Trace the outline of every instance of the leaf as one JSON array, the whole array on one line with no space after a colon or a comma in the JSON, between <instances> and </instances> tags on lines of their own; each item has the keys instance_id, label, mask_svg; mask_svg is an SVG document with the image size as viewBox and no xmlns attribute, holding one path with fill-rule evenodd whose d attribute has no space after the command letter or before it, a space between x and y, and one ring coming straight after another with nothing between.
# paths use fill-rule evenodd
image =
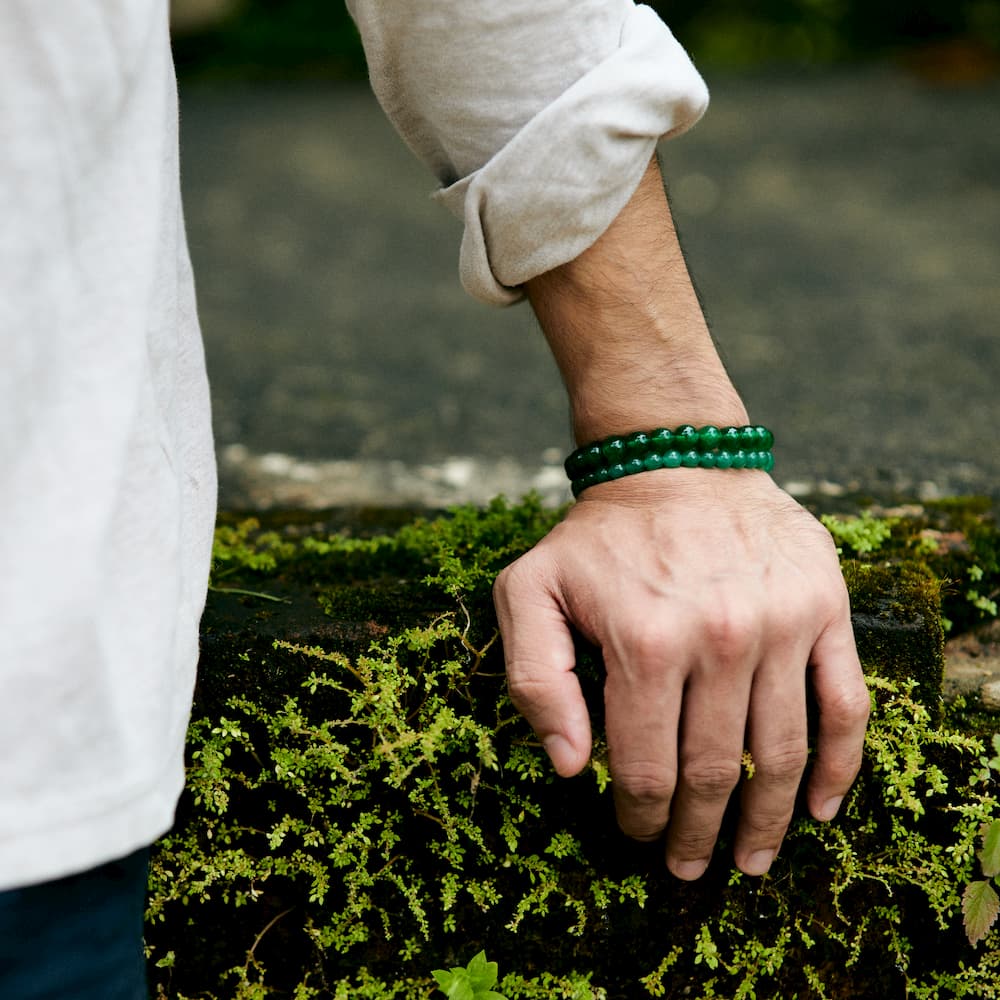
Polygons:
<instances>
[{"instance_id":1,"label":"leaf","mask_svg":"<svg viewBox=\"0 0 1000 1000\"><path fill-rule=\"evenodd\" d=\"M484 951L481 951L471 959L467 967L467 973L478 996L481 991L489 991L497 981L498 975L498 964L494 962L488 962Z\"/></svg>"},{"instance_id":2,"label":"leaf","mask_svg":"<svg viewBox=\"0 0 1000 1000\"><path fill-rule=\"evenodd\" d=\"M963 893L962 906L964 925L970 944L975 945L984 938L995 921L1000 910L1000 899L988 880L970 882Z\"/></svg>"},{"instance_id":3,"label":"leaf","mask_svg":"<svg viewBox=\"0 0 1000 1000\"><path fill-rule=\"evenodd\" d=\"M475 1000L475 992L471 984L467 978L460 979L456 979L447 993L449 1000Z\"/></svg>"},{"instance_id":4,"label":"leaf","mask_svg":"<svg viewBox=\"0 0 1000 1000\"><path fill-rule=\"evenodd\" d=\"M475 993L466 970L462 968L456 968L449 971L441 970L436 970L432 973L439 984L439 989L451 1000L476 1000Z\"/></svg>"},{"instance_id":5,"label":"leaf","mask_svg":"<svg viewBox=\"0 0 1000 1000\"><path fill-rule=\"evenodd\" d=\"M983 848L979 855L982 865L983 874L990 877L1000 874L1000 819L993 821L986 830L984 835Z\"/></svg>"},{"instance_id":6,"label":"leaf","mask_svg":"<svg viewBox=\"0 0 1000 1000\"><path fill-rule=\"evenodd\" d=\"M487 961L484 950L471 959L466 968L456 967L449 971L435 970L433 974L442 992L446 994L450 1000L507 1000L504 996L490 989L498 979L498 963Z\"/></svg>"}]
</instances>

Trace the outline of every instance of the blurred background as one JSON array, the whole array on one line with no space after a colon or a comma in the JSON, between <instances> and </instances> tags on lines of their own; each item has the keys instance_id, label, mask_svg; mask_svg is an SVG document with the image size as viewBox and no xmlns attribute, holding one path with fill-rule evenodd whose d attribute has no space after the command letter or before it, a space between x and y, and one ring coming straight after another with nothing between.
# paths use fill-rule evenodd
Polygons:
<instances>
[{"instance_id":1,"label":"blurred background","mask_svg":"<svg viewBox=\"0 0 1000 1000\"><path fill-rule=\"evenodd\" d=\"M755 419L777 430L777 479L797 495L865 493L880 497L1000 492L1000 336L1000 0L901 3L852 0L771 0L756 4L709 0L654 5L694 57L712 92L712 108L695 130L660 150L679 228L722 354ZM552 503L568 498L560 462L572 445L560 380L528 307L495 310L468 299L456 279L460 225L429 199L435 182L400 143L369 93L357 32L341 4L317 0L173 0L173 35L181 92L182 158L187 220L211 379L224 506L441 505L537 489Z\"/></svg>"}]
</instances>

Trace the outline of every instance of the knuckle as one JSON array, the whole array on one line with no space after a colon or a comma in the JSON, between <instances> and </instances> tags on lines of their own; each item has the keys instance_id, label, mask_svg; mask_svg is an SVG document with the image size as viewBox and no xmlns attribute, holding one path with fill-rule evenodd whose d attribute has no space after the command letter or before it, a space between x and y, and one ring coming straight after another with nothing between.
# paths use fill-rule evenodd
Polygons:
<instances>
[{"instance_id":1,"label":"knuckle","mask_svg":"<svg viewBox=\"0 0 1000 1000\"><path fill-rule=\"evenodd\" d=\"M667 629L657 622L638 622L629 630L632 655L635 664L639 669L660 668L667 658L671 641Z\"/></svg>"},{"instance_id":2,"label":"knuckle","mask_svg":"<svg viewBox=\"0 0 1000 1000\"><path fill-rule=\"evenodd\" d=\"M740 822L742 828L741 833L743 841L758 845L779 845L791 818L794 802L782 803L780 807L758 807L753 810L741 813Z\"/></svg>"},{"instance_id":3,"label":"knuckle","mask_svg":"<svg viewBox=\"0 0 1000 1000\"><path fill-rule=\"evenodd\" d=\"M718 609L703 626L705 639L714 656L723 662L731 663L742 660L755 645L759 627L759 621L752 608L748 606L729 605Z\"/></svg>"},{"instance_id":4,"label":"knuckle","mask_svg":"<svg viewBox=\"0 0 1000 1000\"><path fill-rule=\"evenodd\" d=\"M797 636L810 626L814 629L820 622L824 622L829 618L831 601L827 587L813 588L803 583L782 594L780 605L780 613L776 615L773 624L777 629L783 629L788 635Z\"/></svg>"},{"instance_id":5,"label":"knuckle","mask_svg":"<svg viewBox=\"0 0 1000 1000\"><path fill-rule=\"evenodd\" d=\"M672 830L669 835L669 855L671 859L682 862L699 860L711 855L715 845L716 836L714 831L710 833L692 828L687 830L679 831Z\"/></svg>"},{"instance_id":6,"label":"knuckle","mask_svg":"<svg viewBox=\"0 0 1000 1000\"><path fill-rule=\"evenodd\" d=\"M859 679L857 683L840 687L826 697L821 704L821 710L827 717L828 722L835 727L850 731L867 722L871 708L870 695L863 681Z\"/></svg>"},{"instance_id":7,"label":"knuckle","mask_svg":"<svg viewBox=\"0 0 1000 1000\"><path fill-rule=\"evenodd\" d=\"M739 781L741 770L739 761L714 760L693 762L683 768L683 780L685 787L691 795L698 799L715 800L726 798L732 793Z\"/></svg>"},{"instance_id":8,"label":"knuckle","mask_svg":"<svg viewBox=\"0 0 1000 1000\"><path fill-rule=\"evenodd\" d=\"M492 590L494 598L501 594L509 588L509 583L512 570L512 566L508 565L501 570L494 579Z\"/></svg>"},{"instance_id":9,"label":"knuckle","mask_svg":"<svg viewBox=\"0 0 1000 1000\"><path fill-rule=\"evenodd\" d=\"M547 703L550 690L550 685L545 678L521 671L516 673L508 672L507 683L509 697L515 708L522 714L529 717Z\"/></svg>"},{"instance_id":10,"label":"knuckle","mask_svg":"<svg viewBox=\"0 0 1000 1000\"><path fill-rule=\"evenodd\" d=\"M830 585L820 590L814 598L816 611L820 621L829 623L843 621L847 623L850 619L850 599L842 577L838 576Z\"/></svg>"},{"instance_id":11,"label":"knuckle","mask_svg":"<svg viewBox=\"0 0 1000 1000\"><path fill-rule=\"evenodd\" d=\"M676 775L669 769L650 763L646 765L634 765L624 770L618 769L613 774L615 786L623 801L632 806L641 808L660 805L669 802L673 794L676 782Z\"/></svg>"},{"instance_id":12,"label":"knuckle","mask_svg":"<svg viewBox=\"0 0 1000 1000\"><path fill-rule=\"evenodd\" d=\"M757 774L771 782L782 784L798 783L807 765L808 753L804 740L795 740L762 749L754 758Z\"/></svg>"},{"instance_id":13,"label":"knuckle","mask_svg":"<svg viewBox=\"0 0 1000 1000\"><path fill-rule=\"evenodd\" d=\"M667 808L652 816L648 815L636 816L626 803L619 802L617 812L618 825L622 833L633 839L641 841L649 841L657 839L662 833L667 824Z\"/></svg>"},{"instance_id":14,"label":"knuckle","mask_svg":"<svg viewBox=\"0 0 1000 1000\"><path fill-rule=\"evenodd\" d=\"M533 567L531 562L527 557L528 553L502 569L495 579L493 586L493 593L495 600L498 596L515 595L537 584L538 576Z\"/></svg>"}]
</instances>

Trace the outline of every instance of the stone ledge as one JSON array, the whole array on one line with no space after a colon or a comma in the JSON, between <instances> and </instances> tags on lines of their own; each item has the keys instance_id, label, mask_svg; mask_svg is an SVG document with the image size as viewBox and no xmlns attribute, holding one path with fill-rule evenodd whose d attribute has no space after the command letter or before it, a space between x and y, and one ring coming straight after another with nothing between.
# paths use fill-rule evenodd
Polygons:
<instances>
[{"instance_id":1,"label":"stone ledge","mask_svg":"<svg viewBox=\"0 0 1000 1000\"><path fill-rule=\"evenodd\" d=\"M1000 626L995 625L952 638L945 647L941 619L942 584L924 561L895 557L879 561L868 558L841 559L852 602L852 620L864 669L894 678L912 677L917 683L917 694L928 706L938 706L942 696L977 695L987 687L985 708L991 706L988 684L1000 680ZM418 580L424 571L418 566L396 568L395 580L366 580L363 574L352 578L350 586L336 580L340 603L334 618L320 609L313 595L318 581L316 565L306 580L284 565L271 582L266 574L250 573L234 580L248 589L274 589L293 604L276 606L216 590L209 595L203 642L206 653L227 658L223 648L231 644L245 648L248 642L271 644L275 638L347 644L357 651L359 640L373 638L378 630L404 621L407 602L426 612L426 596L415 597L419 586L407 593L406 579ZM299 543L306 536L321 538L332 533L363 536L385 531L390 534L413 515L394 508L347 510L264 512L257 515L266 529ZM918 528L923 507L893 508L897 522L903 515ZM957 533L936 531L935 538L948 536L950 557ZM352 586L356 592L350 600L343 599Z\"/></svg>"},{"instance_id":2,"label":"stone ledge","mask_svg":"<svg viewBox=\"0 0 1000 1000\"><path fill-rule=\"evenodd\" d=\"M995 712L1000 711L1000 620L995 620L978 629L950 640L944 645L945 667L944 692L947 699L962 695L979 695L984 708Z\"/></svg>"}]
</instances>

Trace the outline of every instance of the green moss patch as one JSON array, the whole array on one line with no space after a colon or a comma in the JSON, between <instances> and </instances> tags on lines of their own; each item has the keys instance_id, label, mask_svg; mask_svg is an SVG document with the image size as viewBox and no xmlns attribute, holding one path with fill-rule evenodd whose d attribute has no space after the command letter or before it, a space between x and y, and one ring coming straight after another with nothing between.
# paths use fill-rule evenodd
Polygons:
<instances>
[{"instance_id":1,"label":"green moss patch","mask_svg":"<svg viewBox=\"0 0 1000 1000\"><path fill-rule=\"evenodd\" d=\"M706 877L682 884L665 871L661 846L631 843L617 831L599 734L592 765L574 780L555 779L540 746L508 700L489 591L497 570L537 541L558 517L531 501L513 507L498 501L485 510L464 509L383 532L289 519L222 523L204 630L203 660L189 739L189 780L175 830L158 844L152 864L147 942L152 980L161 999L255 998L414 1000L435 995L434 970L452 968L452 980L480 950L500 968L493 989L505 998L699 998L1000 997L1000 937L994 927L972 947L960 911L965 887L982 879L983 830L999 815L996 760L958 707L940 704L941 598L969 604L952 581L972 564L982 567L981 587L996 585L987 511L930 512L894 522L866 552L839 537L874 708L863 771L838 821L823 826L800 811L769 875L752 879L732 869L730 821ZM600 734L602 670L599 658L581 644L579 672Z\"/></svg>"}]
</instances>

